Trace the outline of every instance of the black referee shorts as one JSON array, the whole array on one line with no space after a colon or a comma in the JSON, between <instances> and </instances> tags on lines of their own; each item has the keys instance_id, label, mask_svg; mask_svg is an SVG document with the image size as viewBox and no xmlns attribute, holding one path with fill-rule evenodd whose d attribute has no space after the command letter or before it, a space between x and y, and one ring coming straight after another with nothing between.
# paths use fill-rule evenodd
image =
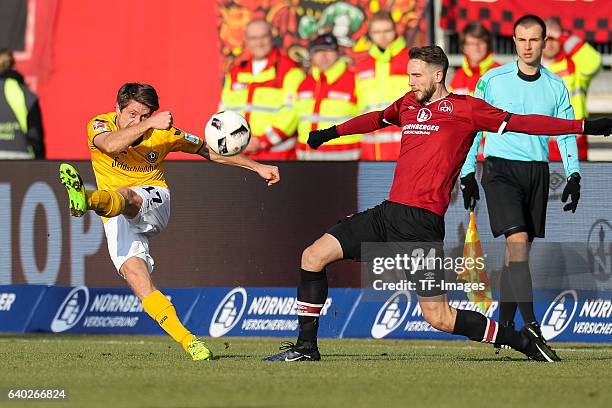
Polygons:
<instances>
[{"instance_id":1,"label":"black referee shorts","mask_svg":"<svg viewBox=\"0 0 612 408\"><path fill-rule=\"evenodd\" d=\"M445 233L444 218L424 209L405 205L389 201L385 201L375 207L352 215L340 221L330 228L327 232L335 237L341 244L344 259L353 259L361 262L361 255L362 243L371 242L378 242L419 243L426 255L431 247L436 249L436 256L443 257L442 244ZM436 282L441 282L445 275L444 269L439 270L417 272L414 278L432 280ZM424 290L417 284L417 293L421 296L437 296L447 292L438 287Z\"/></svg>"},{"instance_id":2,"label":"black referee shorts","mask_svg":"<svg viewBox=\"0 0 612 408\"><path fill-rule=\"evenodd\" d=\"M535 237L544 238L547 206L549 191L549 167L547 162L529 162L510 160L493 157L487 157L484 164L484 170L482 178L482 184L485 192L491 229L495 238L501 235L508 236L518 232L527 232L530 240Z\"/></svg>"}]
</instances>

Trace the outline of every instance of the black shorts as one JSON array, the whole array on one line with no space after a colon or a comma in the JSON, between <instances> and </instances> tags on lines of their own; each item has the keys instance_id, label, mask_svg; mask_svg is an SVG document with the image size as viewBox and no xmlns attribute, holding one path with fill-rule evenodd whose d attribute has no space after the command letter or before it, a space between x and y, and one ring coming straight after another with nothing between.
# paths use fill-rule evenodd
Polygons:
<instances>
[{"instance_id":1,"label":"black shorts","mask_svg":"<svg viewBox=\"0 0 612 408\"><path fill-rule=\"evenodd\" d=\"M518 232L527 232L531 241L535 237L544 238L547 206L549 190L549 170L548 163L542 162L529 162L510 160L493 157L489 157L485 159L482 183L485 192L490 224L494 238L503 235L508 236Z\"/></svg>"},{"instance_id":2,"label":"black shorts","mask_svg":"<svg viewBox=\"0 0 612 408\"><path fill-rule=\"evenodd\" d=\"M424 209L409 206L389 201L385 201L375 207L352 215L340 221L330 228L327 232L335 237L339 241L343 251L343 258L361 261L362 257L362 243L372 242L425 243L431 243L430 247L435 247L437 251L437 256L443 257L442 244L445 233L444 218ZM421 296L437 296L447 292L439 288L424 290L417 284L417 293ZM426 279L433 280L439 282L444 279L444 269L432 272L427 272ZM428 248L423 248L424 252L428 254ZM422 279L421 275L415 278Z\"/></svg>"}]
</instances>

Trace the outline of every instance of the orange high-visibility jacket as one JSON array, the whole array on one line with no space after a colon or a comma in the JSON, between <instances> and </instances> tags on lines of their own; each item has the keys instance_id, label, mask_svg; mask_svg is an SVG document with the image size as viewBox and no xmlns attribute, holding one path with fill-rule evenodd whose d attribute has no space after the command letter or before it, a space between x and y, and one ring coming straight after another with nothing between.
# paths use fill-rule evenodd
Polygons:
<instances>
[{"instance_id":1,"label":"orange high-visibility jacket","mask_svg":"<svg viewBox=\"0 0 612 408\"><path fill-rule=\"evenodd\" d=\"M311 130L324 129L343 122L357 115L358 111L355 90L355 79L354 72L348 69L347 62L341 59L324 72L314 67L298 88L295 106L295 111L299 120L298 129L298 142L296 150L298 160L358 160L361 154L360 145L360 135L350 135L339 137L324 144L316 150L311 149L307 144L308 137Z\"/></svg>"},{"instance_id":2,"label":"orange high-visibility jacket","mask_svg":"<svg viewBox=\"0 0 612 408\"><path fill-rule=\"evenodd\" d=\"M356 92L360 114L378 110L383 110L410 90L407 66L409 58L406 43L403 37L397 37L383 52L374 44L370 49L366 58L357 64L355 70ZM402 130L395 126L390 126L376 132L361 136L362 160L382 160L393 161L398 159L401 144Z\"/></svg>"},{"instance_id":3,"label":"orange high-visibility jacket","mask_svg":"<svg viewBox=\"0 0 612 408\"><path fill-rule=\"evenodd\" d=\"M295 140L295 119L292 113L292 105L297 87L305 75L295 62L285 55L281 54L278 49L274 49L268 57L268 62L265 68L257 74L253 76L252 67L252 58L239 62L233 66L226 77L222 94L221 109L234 110L244 115L251 127L252 137L259 138L267 148L251 157L261 160L278 160L294 158Z\"/></svg>"},{"instance_id":4,"label":"orange high-visibility jacket","mask_svg":"<svg viewBox=\"0 0 612 408\"><path fill-rule=\"evenodd\" d=\"M547 66L548 69L562 78L568 90L570 98L570 102L574 110L575 119L584 119L588 117L588 113L586 103L587 92L592 79L597 73L601 67L602 62L601 55L589 44L585 42L577 36L573 35L569 37L561 37L562 49L553 63ZM586 160L588 147L587 140L585 135L577 135L576 141L578 146L578 150L579 160ZM559 161L561 159L555 137L549 138L549 159Z\"/></svg>"}]
</instances>

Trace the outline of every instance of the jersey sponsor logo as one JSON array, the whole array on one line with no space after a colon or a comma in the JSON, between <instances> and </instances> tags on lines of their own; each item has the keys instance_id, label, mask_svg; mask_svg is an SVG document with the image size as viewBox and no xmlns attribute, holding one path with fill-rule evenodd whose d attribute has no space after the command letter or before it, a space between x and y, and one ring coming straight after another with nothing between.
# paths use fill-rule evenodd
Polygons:
<instances>
[{"instance_id":1,"label":"jersey sponsor logo","mask_svg":"<svg viewBox=\"0 0 612 408\"><path fill-rule=\"evenodd\" d=\"M238 82L234 82L232 85L232 90L240 90L245 89L247 88L247 84L245 83Z\"/></svg>"},{"instance_id":2,"label":"jersey sponsor logo","mask_svg":"<svg viewBox=\"0 0 612 408\"><path fill-rule=\"evenodd\" d=\"M385 337L399 327L405 320L410 308L411 302L411 296L409 291L398 291L393 294L383 305L379 310L371 329L371 334L373 338L380 339Z\"/></svg>"},{"instance_id":3,"label":"jersey sponsor logo","mask_svg":"<svg viewBox=\"0 0 612 408\"><path fill-rule=\"evenodd\" d=\"M438 111L443 113L447 113L449 114L453 112L453 105L450 101L446 100L442 100L438 105Z\"/></svg>"},{"instance_id":4,"label":"jersey sponsor logo","mask_svg":"<svg viewBox=\"0 0 612 408\"><path fill-rule=\"evenodd\" d=\"M412 123L402 126L402 134L425 134L429 135L432 131L437 132L441 126L437 125L421 124Z\"/></svg>"},{"instance_id":5,"label":"jersey sponsor logo","mask_svg":"<svg viewBox=\"0 0 612 408\"><path fill-rule=\"evenodd\" d=\"M241 287L237 287L229 292L221 301L217 307L212 317L209 329L210 335L213 337L220 337L226 334L233 329L240 320L245 310L247 303L247 293L245 289Z\"/></svg>"},{"instance_id":6,"label":"jersey sponsor logo","mask_svg":"<svg viewBox=\"0 0 612 408\"><path fill-rule=\"evenodd\" d=\"M575 290L567 290L560 293L551 303L546 311L542 320L541 330L545 339L550 340L561 334L569 325L576 311L578 303L578 298Z\"/></svg>"},{"instance_id":7,"label":"jersey sponsor logo","mask_svg":"<svg viewBox=\"0 0 612 408\"><path fill-rule=\"evenodd\" d=\"M105 122L99 121L94 121L92 125L92 128L94 132L101 131L107 131L109 130L107 125Z\"/></svg>"},{"instance_id":8,"label":"jersey sponsor logo","mask_svg":"<svg viewBox=\"0 0 612 408\"><path fill-rule=\"evenodd\" d=\"M155 151L151 151L145 156L147 161L151 163L155 163L157 160L159 156L159 153Z\"/></svg>"},{"instance_id":9,"label":"jersey sponsor logo","mask_svg":"<svg viewBox=\"0 0 612 408\"><path fill-rule=\"evenodd\" d=\"M197 144L196 145L200 143L200 138L192 134L186 133L185 132L185 137L184 135L185 140L193 144ZM214 121L216 119L213 119L213 123Z\"/></svg>"},{"instance_id":10,"label":"jersey sponsor logo","mask_svg":"<svg viewBox=\"0 0 612 408\"><path fill-rule=\"evenodd\" d=\"M68 294L58 309L50 325L51 331L58 333L69 330L77 324L83 316L87 308L89 301L89 292L87 287L83 286L79 286L72 289Z\"/></svg>"},{"instance_id":11,"label":"jersey sponsor logo","mask_svg":"<svg viewBox=\"0 0 612 408\"><path fill-rule=\"evenodd\" d=\"M418 112L416 118L418 122L424 122L429 120L432 116L432 112L427 108L421 108Z\"/></svg>"},{"instance_id":12,"label":"jersey sponsor logo","mask_svg":"<svg viewBox=\"0 0 612 408\"><path fill-rule=\"evenodd\" d=\"M134 165L130 165L122 161L120 157L115 156L111 165L112 168L116 167L121 169L125 171L134 172L150 172L155 171L158 166L152 164L140 165L141 164Z\"/></svg>"}]
</instances>

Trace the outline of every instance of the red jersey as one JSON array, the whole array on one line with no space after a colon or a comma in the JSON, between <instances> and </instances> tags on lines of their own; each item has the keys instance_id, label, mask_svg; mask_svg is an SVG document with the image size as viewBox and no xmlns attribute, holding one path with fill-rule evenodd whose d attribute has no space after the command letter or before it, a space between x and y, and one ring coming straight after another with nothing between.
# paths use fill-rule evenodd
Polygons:
<instances>
[{"instance_id":1,"label":"red jersey","mask_svg":"<svg viewBox=\"0 0 612 408\"><path fill-rule=\"evenodd\" d=\"M391 201L428 210L443 217L449 205L452 189L472 144L476 133L481 130L498 131L507 115L505 111L496 108L479 99L464 95L450 94L444 98L429 103L425 105L417 102L413 93L409 92L384 110L384 121L402 127L402 136L401 147L389 199Z\"/></svg>"},{"instance_id":2,"label":"red jersey","mask_svg":"<svg viewBox=\"0 0 612 408\"><path fill-rule=\"evenodd\" d=\"M402 128L402 136L400 153L397 163L389 200L402 204L426 209L443 217L449 205L452 188L478 131L489 131L499 133L508 131L538 135L559 135L583 133L583 121L563 119L535 114L522 115L509 113L494 107L482 100L466 95L450 94L443 98L424 104L417 102L412 91L408 93L384 110L366 113L335 126L335 130L338 136L372 132L390 124L396 125Z\"/></svg>"}]
</instances>

